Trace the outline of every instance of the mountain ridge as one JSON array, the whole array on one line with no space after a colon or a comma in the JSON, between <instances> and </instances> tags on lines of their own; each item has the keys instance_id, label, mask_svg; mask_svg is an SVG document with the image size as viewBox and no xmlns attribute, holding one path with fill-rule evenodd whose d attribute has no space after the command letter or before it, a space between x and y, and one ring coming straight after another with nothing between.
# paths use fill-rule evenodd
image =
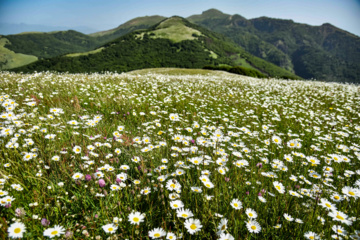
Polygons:
<instances>
[{"instance_id":1,"label":"mountain ridge","mask_svg":"<svg viewBox=\"0 0 360 240\"><path fill-rule=\"evenodd\" d=\"M189 16L187 19L193 22L218 33L223 34L254 55L289 70L302 77L307 78L313 78L321 80L334 81L358 82L360 78L360 37L327 23L317 26L312 26L307 24L297 23L292 20L288 20L265 17L254 18L249 20L237 14L233 15L221 14L215 11L216 18L206 11L201 14Z\"/></svg>"},{"instance_id":2,"label":"mountain ridge","mask_svg":"<svg viewBox=\"0 0 360 240\"><path fill-rule=\"evenodd\" d=\"M209 30L225 36L227 40L232 41L251 54L274 64L304 78L310 78L328 81L359 82L360 76L360 37L337 27L329 23L325 23L319 26L312 26L307 24L297 23L292 20L264 17L247 19L238 14L230 15L215 9L208 9L200 14L188 16L186 19ZM95 50L104 44L132 32L147 29L167 18L157 15L134 18L112 29L87 35L71 32L74 38L69 41L62 39L53 39L51 43L47 45L38 39L38 47L26 47L27 43L36 39L37 33L15 35L9 35L9 45L4 46L13 52L26 54L40 58L45 58L70 54L86 53ZM41 48L48 48L47 54L41 52ZM27 37L31 40L21 39ZM84 39L80 43L78 39Z\"/></svg>"},{"instance_id":3,"label":"mountain ridge","mask_svg":"<svg viewBox=\"0 0 360 240\"><path fill-rule=\"evenodd\" d=\"M194 24L179 16L173 16L162 21L146 30L134 31L101 46L101 51L94 51L90 54L70 57L62 56L49 59L44 59L34 63L14 70L27 72L49 70L64 72L89 72L112 71L129 71L143 68L158 67L174 67L201 68L210 64L240 65L245 64L246 66L269 76L281 76L289 78L300 78L295 75L283 69L265 61L255 57L240 48L220 34L215 33L200 26ZM182 33L179 40L179 32Z\"/></svg>"}]
</instances>

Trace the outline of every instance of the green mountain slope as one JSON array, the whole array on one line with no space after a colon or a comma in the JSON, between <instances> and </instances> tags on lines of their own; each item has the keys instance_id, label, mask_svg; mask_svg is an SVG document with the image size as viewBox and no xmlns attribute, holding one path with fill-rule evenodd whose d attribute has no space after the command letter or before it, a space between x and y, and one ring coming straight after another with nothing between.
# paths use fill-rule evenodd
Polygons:
<instances>
[{"instance_id":1,"label":"green mountain slope","mask_svg":"<svg viewBox=\"0 0 360 240\"><path fill-rule=\"evenodd\" d=\"M34 62L39 59L35 56L18 53L16 53L6 48L5 49L5 45L9 43L9 39L0 36L0 70L5 69L9 69L18 67Z\"/></svg>"},{"instance_id":2,"label":"green mountain slope","mask_svg":"<svg viewBox=\"0 0 360 240\"><path fill-rule=\"evenodd\" d=\"M231 15L225 14L215 9L211 9L199 15L194 15L187 18L191 22L198 24L211 30L225 35L247 51L254 55L271 62L293 72L298 75L305 78L315 78L320 80L350 82L360 82L360 39L359 37L328 24L324 24L321 26L312 26L296 23L291 20L283 20L264 17L248 20L239 15Z\"/></svg>"},{"instance_id":3,"label":"green mountain slope","mask_svg":"<svg viewBox=\"0 0 360 240\"><path fill-rule=\"evenodd\" d=\"M9 69L27 64L34 61L38 58L49 58L59 56L70 53L81 53L90 51L104 44L128 33L141 29L146 29L162 21L166 17L156 16L148 16L133 19L125 23L114 29L106 31L94 33L89 35L84 34L72 30L52 32L47 33L41 32L30 32L4 36L7 39L5 44L0 48L0 70Z\"/></svg>"},{"instance_id":4,"label":"green mountain slope","mask_svg":"<svg viewBox=\"0 0 360 240\"><path fill-rule=\"evenodd\" d=\"M6 37L10 42L4 46L8 49L18 53L22 53L36 56L42 58L47 58L73 52L83 52L88 51L95 48L101 44L97 39L81 33L71 30L67 31L62 31L46 33L27 33L12 35L7 35Z\"/></svg>"},{"instance_id":5,"label":"green mountain slope","mask_svg":"<svg viewBox=\"0 0 360 240\"><path fill-rule=\"evenodd\" d=\"M77 56L72 54L48 59L44 59L15 70L24 72L54 70L61 72L87 72L116 71L121 72L144 68L167 67L200 68L210 64L217 65L221 64L232 65L241 65L252 68L259 71L268 76L273 76L295 78L299 78L298 76L275 65L253 56L223 36L191 23L180 17L172 17L165 20L147 30L137 31L130 33L104 45L98 51L94 51Z\"/></svg>"},{"instance_id":6,"label":"green mountain slope","mask_svg":"<svg viewBox=\"0 0 360 240\"><path fill-rule=\"evenodd\" d=\"M156 15L152 16L148 16L135 18L129 21L122 24L116 28L110 30L98 32L90 34L88 35L96 38L100 41L104 43L115 39L128 33L138 30L142 30L147 29L152 26L159 23L160 22L166 18L166 17Z\"/></svg>"}]
</instances>

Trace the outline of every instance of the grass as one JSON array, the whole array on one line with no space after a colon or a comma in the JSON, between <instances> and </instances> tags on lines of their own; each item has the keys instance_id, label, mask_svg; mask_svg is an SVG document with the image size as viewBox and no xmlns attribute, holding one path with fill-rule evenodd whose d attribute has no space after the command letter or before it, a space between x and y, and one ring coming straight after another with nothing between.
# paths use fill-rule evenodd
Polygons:
<instances>
[{"instance_id":1,"label":"grass","mask_svg":"<svg viewBox=\"0 0 360 240\"><path fill-rule=\"evenodd\" d=\"M82 53L75 53L64 55L67 57L71 57L86 56L92 54L98 53L104 50L106 48L104 47L100 47L100 48L90 51Z\"/></svg>"},{"instance_id":2,"label":"grass","mask_svg":"<svg viewBox=\"0 0 360 240\"><path fill-rule=\"evenodd\" d=\"M177 17L172 17L160 23L155 30L146 33L142 33L137 35L138 38L142 39L144 34L148 34L151 38L165 38L170 40L174 42L180 42L186 40L193 40L197 38L193 35L200 36L203 34L201 32L195 29L185 26L182 19Z\"/></svg>"},{"instance_id":3,"label":"grass","mask_svg":"<svg viewBox=\"0 0 360 240\"><path fill-rule=\"evenodd\" d=\"M0 234L3 238L14 237L18 229L25 239L46 239L52 234L57 239L145 239L170 232L179 239L232 239L229 234L235 239L312 239L327 239L343 234L349 237L359 233L359 195L360 153L359 86L309 81L289 81L273 79L258 79L225 73L202 70L164 69L147 69L124 74L71 74L39 73L26 75L0 72L0 97L1 103L0 150ZM136 211L144 221L135 226L132 215ZM188 220L178 212L181 206L186 209ZM201 224L192 225L189 219L197 219ZM331 230L335 226L341 226L341 232ZM14 222L25 224L25 230Z\"/></svg>"},{"instance_id":4,"label":"grass","mask_svg":"<svg viewBox=\"0 0 360 240\"><path fill-rule=\"evenodd\" d=\"M149 69L145 69L137 70L129 72L129 74L138 74L142 75L147 74L154 74L173 75L177 76L180 75L205 75L224 76L229 76L234 75L229 73L225 73L222 71L216 71L200 69L192 69L172 68L147 68Z\"/></svg>"},{"instance_id":5,"label":"grass","mask_svg":"<svg viewBox=\"0 0 360 240\"><path fill-rule=\"evenodd\" d=\"M18 53L16 53L6 48L5 47L8 41L7 39L2 37L1 39L0 37L0 70L4 70L18 67L29 64L33 62L37 61L38 58L35 56Z\"/></svg>"}]
</instances>

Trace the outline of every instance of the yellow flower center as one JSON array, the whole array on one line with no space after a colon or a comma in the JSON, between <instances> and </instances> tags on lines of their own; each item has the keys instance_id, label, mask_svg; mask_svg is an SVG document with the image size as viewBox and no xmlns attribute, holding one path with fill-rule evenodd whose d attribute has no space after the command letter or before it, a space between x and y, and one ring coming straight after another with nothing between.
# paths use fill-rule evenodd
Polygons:
<instances>
[{"instance_id":1,"label":"yellow flower center","mask_svg":"<svg viewBox=\"0 0 360 240\"><path fill-rule=\"evenodd\" d=\"M338 215L335 217L341 220L345 220L344 219L342 216Z\"/></svg>"},{"instance_id":2,"label":"yellow flower center","mask_svg":"<svg viewBox=\"0 0 360 240\"><path fill-rule=\"evenodd\" d=\"M233 206L238 207L238 204L236 203L233 204L235 205Z\"/></svg>"},{"instance_id":3,"label":"yellow flower center","mask_svg":"<svg viewBox=\"0 0 360 240\"><path fill-rule=\"evenodd\" d=\"M182 214L182 218L183 217L185 218L189 216L186 214Z\"/></svg>"},{"instance_id":4,"label":"yellow flower center","mask_svg":"<svg viewBox=\"0 0 360 240\"><path fill-rule=\"evenodd\" d=\"M190 228L193 230L194 230L198 227L194 224L191 224Z\"/></svg>"},{"instance_id":5,"label":"yellow flower center","mask_svg":"<svg viewBox=\"0 0 360 240\"><path fill-rule=\"evenodd\" d=\"M139 218L135 217L133 219L134 222L139 222Z\"/></svg>"},{"instance_id":6,"label":"yellow flower center","mask_svg":"<svg viewBox=\"0 0 360 240\"><path fill-rule=\"evenodd\" d=\"M109 232L113 231L113 228L111 227L109 228L108 229Z\"/></svg>"},{"instance_id":7,"label":"yellow flower center","mask_svg":"<svg viewBox=\"0 0 360 240\"><path fill-rule=\"evenodd\" d=\"M54 231L53 232L52 230L51 235L55 235L59 233L58 232L57 230Z\"/></svg>"},{"instance_id":8,"label":"yellow flower center","mask_svg":"<svg viewBox=\"0 0 360 240\"><path fill-rule=\"evenodd\" d=\"M160 237L160 235L161 234L158 233L154 234L154 237Z\"/></svg>"},{"instance_id":9,"label":"yellow flower center","mask_svg":"<svg viewBox=\"0 0 360 240\"><path fill-rule=\"evenodd\" d=\"M353 196L355 195L355 193L351 191L349 191L349 194Z\"/></svg>"},{"instance_id":10,"label":"yellow flower center","mask_svg":"<svg viewBox=\"0 0 360 240\"><path fill-rule=\"evenodd\" d=\"M21 229L19 228L15 228L14 230L14 234L15 233L17 234L21 232Z\"/></svg>"},{"instance_id":11,"label":"yellow flower center","mask_svg":"<svg viewBox=\"0 0 360 240\"><path fill-rule=\"evenodd\" d=\"M256 226L252 225L254 226L251 226L252 231L253 230L256 230Z\"/></svg>"}]
</instances>

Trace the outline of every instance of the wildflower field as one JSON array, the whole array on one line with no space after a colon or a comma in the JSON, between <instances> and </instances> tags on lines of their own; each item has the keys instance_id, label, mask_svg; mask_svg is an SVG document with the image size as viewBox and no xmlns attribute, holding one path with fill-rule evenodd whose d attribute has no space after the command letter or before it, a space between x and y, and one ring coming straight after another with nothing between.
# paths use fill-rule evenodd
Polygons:
<instances>
[{"instance_id":1,"label":"wildflower field","mask_svg":"<svg viewBox=\"0 0 360 240\"><path fill-rule=\"evenodd\" d=\"M44 73L28 74L0 73L0 205L0 238L49 239L312 239L360 239L360 86L333 83L253 78L228 74L190 74L158 73L150 71L146 73L64 74Z\"/></svg>"}]
</instances>

